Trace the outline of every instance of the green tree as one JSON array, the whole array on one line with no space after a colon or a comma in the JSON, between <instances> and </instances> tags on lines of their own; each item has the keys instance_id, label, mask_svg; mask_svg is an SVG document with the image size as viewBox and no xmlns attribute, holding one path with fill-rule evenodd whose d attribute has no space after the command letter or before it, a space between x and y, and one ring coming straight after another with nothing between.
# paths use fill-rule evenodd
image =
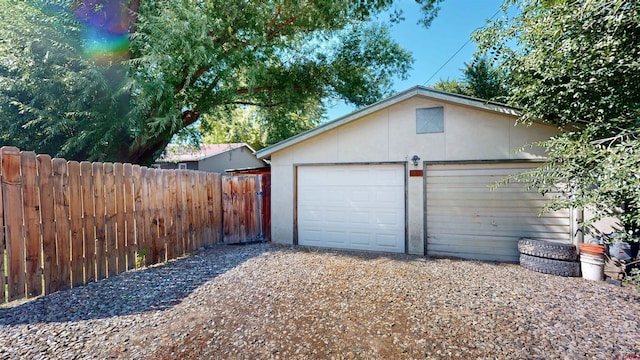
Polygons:
<instances>
[{"instance_id":1,"label":"green tree","mask_svg":"<svg viewBox=\"0 0 640 360\"><path fill-rule=\"evenodd\" d=\"M125 117L129 100L127 94L121 92L121 82L125 75L123 67L98 66L84 58L82 51L83 46L81 30L72 13L64 9L54 1L48 4L1 0L0 5L0 32L2 36L0 40L0 137L1 144L14 145L26 150L31 150L79 159L89 158L92 145L81 143L100 139L94 145L104 151L106 143L114 143L119 136L112 131L111 120ZM91 132L101 134L100 138L93 136Z\"/></svg>"},{"instance_id":2,"label":"green tree","mask_svg":"<svg viewBox=\"0 0 640 360\"><path fill-rule=\"evenodd\" d=\"M231 113L219 115L213 114L205 114L202 118L198 130L203 134L202 143L218 143L245 142L257 150L276 143L307 130L315 128L324 117L324 107L319 103L304 104L294 111L281 110L281 114L265 113L266 109L253 106L239 107L228 109Z\"/></svg>"},{"instance_id":3,"label":"green tree","mask_svg":"<svg viewBox=\"0 0 640 360\"><path fill-rule=\"evenodd\" d=\"M548 209L575 207L592 209L596 215L595 219L610 216L618 217L626 232L637 235L640 227L640 140L639 136L640 119L640 4L634 0L549 1L545 0L509 0L504 3L505 16L476 34L481 52L498 47L503 66L509 74L510 98L511 103L522 108L522 122L541 120L557 125L564 132L540 144L548 151L548 159L544 167L515 177L546 193L559 189L564 193L546 204ZM509 17L508 7L518 5L518 15Z\"/></svg>"},{"instance_id":4,"label":"green tree","mask_svg":"<svg viewBox=\"0 0 640 360\"><path fill-rule=\"evenodd\" d=\"M359 106L371 103L389 93L393 76L406 77L412 57L390 38L386 25L371 23L370 19L393 6L393 0L250 1L110 0L0 0L0 33L4 34L0 53L0 98L2 102L0 126L4 143L75 159L115 160L149 164L159 155L173 136L192 126L206 114L215 114L204 121L230 119L234 108L253 107L259 109L260 117L275 130L275 124L293 121L281 117L300 112L324 98L341 99ZM436 14L438 0L416 0L423 6L425 24Z\"/></svg>"},{"instance_id":5,"label":"green tree","mask_svg":"<svg viewBox=\"0 0 640 360\"><path fill-rule=\"evenodd\" d=\"M471 64L465 63L465 67L462 71L462 75L461 79L447 80L440 80L431 87L437 90L460 94L493 101L505 102L508 94L508 89L504 69L493 65L485 56L474 59Z\"/></svg>"},{"instance_id":6,"label":"green tree","mask_svg":"<svg viewBox=\"0 0 640 360\"><path fill-rule=\"evenodd\" d=\"M486 55L475 59L471 64L465 64L462 81L466 95L482 99L505 102L508 94L508 90L506 83L505 73L502 68L495 66L488 60Z\"/></svg>"},{"instance_id":7,"label":"green tree","mask_svg":"<svg viewBox=\"0 0 640 360\"><path fill-rule=\"evenodd\" d=\"M460 80L456 79L441 79L434 83L431 87L436 90L452 93L466 95L464 85Z\"/></svg>"}]
</instances>

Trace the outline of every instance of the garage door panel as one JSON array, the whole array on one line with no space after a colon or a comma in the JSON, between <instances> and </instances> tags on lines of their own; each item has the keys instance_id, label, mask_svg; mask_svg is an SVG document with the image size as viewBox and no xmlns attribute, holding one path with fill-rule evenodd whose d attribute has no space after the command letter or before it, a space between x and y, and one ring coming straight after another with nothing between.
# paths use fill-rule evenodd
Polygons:
<instances>
[{"instance_id":1,"label":"garage door panel","mask_svg":"<svg viewBox=\"0 0 640 360\"><path fill-rule=\"evenodd\" d=\"M495 254L501 256L509 256L512 258L518 255L517 242L515 243L508 237L501 238L501 237L478 236L472 235L458 235L456 236L450 236L445 239L431 239L430 245L433 246L433 251L442 252L459 253L465 256L458 255L459 257L472 258L477 254ZM472 253L468 253L467 249L474 246L477 241L482 241L483 246L478 248Z\"/></svg>"},{"instance_id":2,"label":"garage door panel","mask_svg":"<svg viewBox=\"0 0 640 360\"><path fill-rule=\"evenodd\" d=\"M544 200L538 193L526 192L521 188L517 191L511 191L507 192L503 191L491 191L486 188L468 189L470 188L461 188L461 191L447 191L431 192L430 197L431 201L451 200L463 201L466 200L489 201L493 202L498 201L503 201L507 202L528 200L528 202L541 202L544 204Z\"/></svg>"},{"instance_id":3,"label":"garage door panel","mask_svg":"<svg viewBox=\"0 0 640 360\"><path fill-rule=\"evenodd\" d=\"M566 242L570 242L570 211L564 210L539 215L540 210L545 206L546 199L534 191L525 191L522 184L512 183L491 191L490 186L507 175L531 169L534 165L530 164L498 164L448 165L428 165L426 171L427 250L430 255L455 256L466 258L490 259L491 254L495 254L495 259L503 261L518 261L517 241L520 237L551 238Z\"/></svg>"},{"instance_id":4,"label":"garage door panel","mask_svg":"<svg viewBox=\"0 0 640 360\"><path fill-rule=\"evenodd\" d=\"M480 252L476 253L472 256L461 252L457 249L454 251L447 251L448 248L437 249L437 256L452 257L458 257L466 259L486 261L512 262L513 254L491 253L484 253Z\"/></svg>"},{"instance_id":5,"label":"garage door panel","mask_svg":"<svg viewBox=\"0 0 640 360\"><path fill-rule=\"evenodd\" d=\"M359 246L369 246L371 242L370 239L370 235L369 233L361 232L351 232L351 241L354 245Z\"/></svg>"},{"instance_id":6,"label":"garage door panel","mask_svg":"<svg viewBox=\"0 0 640 360\"><path fill-rule=\"evenodd\" d=\"M404 173L397 171L393 169L381 169L380 171L376 171L372 177L370 172L370 179L373 179L373 185L378 186L396 186L404 183Z\"/></svg>"},{"instance_id":7,"label":"garage door panel","mask_svg":"<svg viewBox=\"0 0 640 360\"><path fill-rule=\"evenodd\" d=\"M540 197L522 196L519 200L517 196L515 196L511 199L505 199L501 197L491 198L487 196L479 196L470 194L468 197L460 196L456 198L446 199L435 199L429 198L429 205L433 207L449 207L453 206L458 207L464 207L472 209L486 209L487 207L525 209L529 209L536 215L544 205L546 200ZM520 202L515 207L514 202ZM428 193L429 196L434 194L432 193Z\"/></svg>"},{"instance_id":8,"label":"garage door panel","mask_svg":"<svg viewBox=\"0 0 640 360\"><path fill-rule=\"evenodd\" d=\"M569 231L569 227L561 226L527 225L528 224L505 226L492 226L491 224L473 223L462 225L459 223L444 223L431 226L432 231L438 234L454 234L469 235L484 234L494 236L511 236L515 233L535 235L535 237L541 237L548 234L548 238L555 234L556 237L562 237ZM530 235L521 235L523 237Z\"/></svg>"},{"instance_id":9,"label":"garage door panel","mask_svg":"<svg viewBox=\"0 0 640 360\"><path fill-rule=\"evenodd\" d=\"M298 219L298 243L302 245L381 251L404 252L405 226L405 195L404 165L338 165L336 166L306 166L298 168L298 203L297 207ZM317 192L312 196L308 196L309 191Z\"/></svg>"},{"instance_id":10,"label":"garage door panel","mask_svg":"<svg viewBox=\"0 0 640 360\"><path fill-rule=\"evenodd\" d=\"M542 216L534 217L527 217L511 216L514 214L506 214L500 217L511 223L517 223L522 225L549 226L559 226L567 228L570 226L569 218L565 217ZM444 223L453 224L466 223L470 223L477 221L478 215L461 212L453 216L449 214L433 215L429 217L433 221L432 225L437 226Z\"/></svg>"}]
</instances>

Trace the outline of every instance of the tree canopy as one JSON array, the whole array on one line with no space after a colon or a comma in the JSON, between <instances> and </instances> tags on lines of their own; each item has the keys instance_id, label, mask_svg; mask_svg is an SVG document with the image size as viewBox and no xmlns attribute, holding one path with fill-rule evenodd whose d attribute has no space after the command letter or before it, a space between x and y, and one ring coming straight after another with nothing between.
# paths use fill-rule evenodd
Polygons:
<instances>
[{"instance_id":1,"label":"tree canopy","mask_svg":"<svg viewBox=\"0 0 640 360\"><path fill-rule=\"evenodd\" d=\"M560 189L565 193L547 204L549 209L573 207L591 209L595 214L595 220L608 216L618 217L627 235L638 236L640 222L640 104L640 3L634 0L587 0L581 1L507 0L503 6L505 13L504 17L494 21L475 35L482 51L495 51L509 75L510 103L522 108L522 120L527 122L540 120L557 125L563 132L542 144L549 154L546 165L537 170L518 176L518 180L526 181L544 193ZM515 16L509 16L508 6L516 6L520 9Z\"/></svg>"},{"instance_id":2,"label":"tree canopy","mask_svg":"<svg viewBox=\"0 0 640 360\"><path fill-rule=\"evenodd\" d=\"M301 111L321 111L321 99L336 98L361 106L378 100L390 92L392 78L406 76L412 56L391 39L385 23L369 21L394 5L392 0L249 1L111 0L0 0L0 33L4 34L0 47L0 138L2 143L73 159L122 161L149 164L160 154L172 137L199 120L206 122L230 121L240 108L256 108L262 120L271 127L292 122ZM415 0L422 5L425 25L436 15L440 0Z\"/></svg>"},{"instance_id":3,"label":"tree canopy","mask_svg":"<svg viewBox=\"0 0 640 360\"><path fill-rule=\"evenodd\" d=\"M470 64L465 63L465 67L462 71L462 77L459 79L447 80L440 80L432 86L434 89L454 93L461 94L482 99L503 102L507 102L508 90L506 80L506 76L504 68L494 66L490 60L485 56L475 58Z\"/></svg>"}]
</instances>

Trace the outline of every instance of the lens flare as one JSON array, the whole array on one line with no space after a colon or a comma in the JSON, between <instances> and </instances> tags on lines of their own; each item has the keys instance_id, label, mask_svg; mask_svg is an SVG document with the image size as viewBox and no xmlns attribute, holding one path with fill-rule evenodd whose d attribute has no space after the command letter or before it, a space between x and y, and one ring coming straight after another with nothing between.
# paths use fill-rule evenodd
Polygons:
<instances>
[{"instance_id":1,"label":"lens flare","mask_svg":"<svg viewBox=\"0 0 640 360\"><path fill-rule=\"evenodd\" d=\"M99 63L109 63L126 59L129 55L128 16L128 9L124 0L85 0L80 2L75 8L74 13L77 19L82 22L85 26L83 37L84 49L85 56Z\"/></svg>"}]
</instances>

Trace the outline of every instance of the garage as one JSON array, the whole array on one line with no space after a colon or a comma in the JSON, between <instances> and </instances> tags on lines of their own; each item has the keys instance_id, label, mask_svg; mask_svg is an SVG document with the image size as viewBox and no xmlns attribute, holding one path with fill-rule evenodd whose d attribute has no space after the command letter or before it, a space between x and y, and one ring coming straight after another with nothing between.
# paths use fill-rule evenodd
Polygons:
<instances>
[{"instance_id":1,"label":"garage","mask_svg":"<svg viewBox=\"0 0 640 360\"><path fill-rule=\"evenodd\" d=\"M299 245L336 248L392 252L405 252L405 164L374 164L372 165L345 165L301 166L297 167L297 238Z\"/></svg>"},{"instance_id":2,"label":"garage","mask_svg":"<svg viewBox=\"0 0 640 360\"><path fill-rule=\"evenodd\" d=\"M509 261L518 262L517 240L521 237L540 238L563 242L571 242L571 218L568 210L539 214L540 209L544 206L545 198L536 192L524 190L522 184L515 183L500 187L492 191L489 186L505 176L532 169L536 163L481 163L477 164L435 164L426 166L426 219L427 251L428 255L461 257L471 259Z\"/></svg>"},{"instance_id":3,"label":"garage","mask_svg":"<svg viewBox=\"0 0 640 360\"><path fill-rule=\"evenodd\" d=\"M271 162L272 240L277 243L424 255L436 255L500 261L518 261L517 239L524 236L577 243L580 235L575 231L577 223L567 211L537 216L545 200L534 193L526 193L515 184L490 192L488 186L504 176L545 162L546 152L535 144L558 134L558 128L536 121L525 124L518 121L519 110L506 105L417 86L258 151L256 156Z\"/></svg>"}]
</instances>

